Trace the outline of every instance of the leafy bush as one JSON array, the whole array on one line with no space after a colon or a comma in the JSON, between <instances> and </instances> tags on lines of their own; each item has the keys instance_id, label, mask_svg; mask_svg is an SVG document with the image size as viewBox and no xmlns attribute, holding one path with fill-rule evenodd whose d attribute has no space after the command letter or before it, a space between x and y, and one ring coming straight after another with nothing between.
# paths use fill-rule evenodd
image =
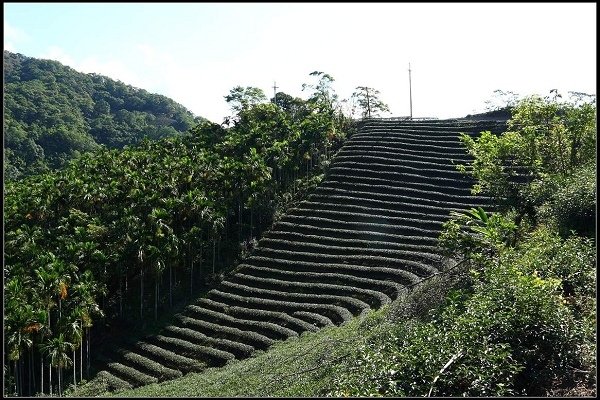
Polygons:
<instances>
[{"instance_id":1,"label":"leafy bush","mask_svg":"<svg viewBox=\"0 0 600 400\"><path fill-rule=\"evenodd\" d=\"M480 210L472 210L472 220L480 221L470 233L481 233L472 250L480 257L472 257L449 275L437 276L400 299L390 311L391 322L384 325L354 352L351 361L336 368L330 394L348 396L390 395L395 396L475 396L544 395L558 382L568 382L572 371L589 368L589 378L594 376L595 331L594 326L595 249L591 240L575 236L563 241L554 230L543 227L536 229L515 246L506 246L501 237L494 235L503 224L496 224ZM498 216L496 222L504 221Z\"/></svg>"},{"instance_id":2,"label":"leafy bush","mask_svg":"<svg viewBox=\"0 0 600 400\"><path fill-rule=\"evenodd\" d=\"M560 279L563 296L586 296L591 297L595 296L596 270L595 266L596 260L596 249L591 239L576 236L572 236L564 240L560 238L556 232L546 227L540 227L528 235L526 241L515 249L510 250L503 254L503 259L519 265L525 273L538 275L544 279Z\"/></svg>"},{"instance_id":3,"label":"leafy bush","mask_svg":"<svg viewBox=\"0 0 600 400\"><path fill-rule=\"evenodd\" d=\"M473 208L464 213L451 212L453 218L443 224L443 229L439 238L439 243L446 255L463 258L473 258L478 262L483 263L499 249L514 243L518 234L518 228L511 218L498 213L488 215L481 207Z\"/></svg>"},{"instance_id":4,"label":"leafy bush","mask_svg":"<svg viewBox=\"0 0 600 400\"><path fill-rule=\"evenodd\" d=\"M550 187L551 193L547 202L540 207L541 220L550 219L555 223L559 230L561 236L566 237L573 231L580 235L591 237L595 237L596 233L596 227L595 223L596 215L596 205L597 193L596 172L597 166L595 162L577 169L571 174L564 178L557 178Z\"/></svg>"},{"instance_id":5,"label":"leafy bush","mask_svg":"<svg viewBox=\"0 0 600 400\"><path fill-rule=\"evenodd\" d=\"M512 117L508 124L509 131L497 136L488 131L483 133L476 140L465 134L460 136L468 151L475 159L469 172L477 181L473 188L475 194L485 190L508 208L513 208L517 210L520 217L527 215L535 221L535 207L540 205L545 199L540 196L539 181L563 180L582 165L592 162L595 158L596 136L596 107L595 98L585 102L572 101L560 103L556 100L561 96L555 93L554 98L533 96L520 100L512 110ZM561 202L565 205L571 201L569 195L565 195ZM573 204L566 209L575 210L579 204ZM459 170L466 171L465 166L459 166ZM547 194L548 190L541 190Z\"/></svg>"},{"instance_id":6,"label":"leafy bush","mask_svg":"<svg viewBox=\"0 0 600 400\"><path fill-rule=\"evenodd\" d=\"M593 382L596 375L596 274L596 248L592 240L574 235L562 240L557 232L546 227L540 227L531 233L524 244L503 254L503 260L519 266L524 273L547 279L555 279L560 283L558 288L562 303L568 308L573 317L570 323L565 325L565 329L570 330L569 336L571 343L568 352L561 355L566 360L561 365L568 367L560 371L562 375L556 380L564 385L574 385L574 381L583 382L583 386L587 385L584 381Z\"/></svg>"}]
</instances>

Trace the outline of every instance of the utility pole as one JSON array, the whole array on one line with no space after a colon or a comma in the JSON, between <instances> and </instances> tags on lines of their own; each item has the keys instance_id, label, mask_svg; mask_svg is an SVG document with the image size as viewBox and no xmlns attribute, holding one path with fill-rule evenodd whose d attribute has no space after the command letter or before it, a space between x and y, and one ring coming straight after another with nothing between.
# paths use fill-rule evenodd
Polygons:
<instances>
[{"instance_id":1,"label":"utility pole","mask_svg":"<svg viewBox=\"0 0 600 400\"><path fill-rule=\"evenodd\" d=\"M367 104L368 118L372 117L371 116L370 102L368 89L370 88L366 87L365 88L367 100Z\"/></svg>"},{"instance_id":2,"label":"utility pole","mask_svg":"<svg viewBox=\"0 0 600 400\"><path fill-rule=\"evenodd\" d=\"M277 88L276 83L274 80L274 87L273 85L274 93L274 102L276 105L276 93L277 93L276 91L278 87Z\"/></svg>"},{"instance_id":3,"label":"utility pole","mask_svg":"<svg viewBox=\"0 0 600 400\"><path fill-rule=\"evenodd\" d=\"M409 63L409 70L408 68L409 76L409 87L410 105L410 118L412 121L412 93L411 78L411 74L410 61Z\"/></svg>"}]
</instances>

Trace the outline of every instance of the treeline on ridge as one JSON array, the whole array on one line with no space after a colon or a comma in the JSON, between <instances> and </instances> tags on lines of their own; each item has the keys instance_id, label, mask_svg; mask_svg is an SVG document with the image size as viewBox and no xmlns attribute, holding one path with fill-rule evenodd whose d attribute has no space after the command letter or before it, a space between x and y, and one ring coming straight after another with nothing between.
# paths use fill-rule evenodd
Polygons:
<instances>
[{"instance_id":1,"label":"treeline on ridge","mask_svg":"<svg viewBox=\"0 0 600 400\"><path fill-rule=\"evenodd\" d=\"M61 167L69 160L84 152L98 149L102 144L111 149L138 143L145 137L156 139L173 136L186 131L204 119L195 116L183 106L164 96L150 93L101 75L80 73L55 61L32 58L4 50L4 110L5 160L4 164L5 178L11 180Z\"/></svg>"}]
</instances>

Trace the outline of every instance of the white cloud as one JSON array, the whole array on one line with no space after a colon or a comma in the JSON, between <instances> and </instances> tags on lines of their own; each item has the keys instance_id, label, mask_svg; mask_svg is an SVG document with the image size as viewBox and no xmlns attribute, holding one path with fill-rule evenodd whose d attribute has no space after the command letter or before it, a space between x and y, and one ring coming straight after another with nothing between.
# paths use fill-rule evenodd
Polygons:
<instances>
[{"instance_id":1,"label":"white cloud","mask_svg":"<svg viewBox=\"0 0 600 400\"><path fill-rule=\"evenodd\" d=\"M76 60L62 48L58 46L51 46L39 57L45 59L50 59L58 61L80 72L87 73L95 73L103 75L130 85L146 89L149 82L141 75L135 73L121 61L114 59L107 58L101 59L94 56L84 58L80 60Z\"/></svg>"},{"instance_id":2,"label":"white cloud","mask_svg":"<svg viewBox=\"0 0 600 400\"><path fill-rule=\"evenodd\" d=\"M88 73L95 73L107 76L113 79L119 80L130 85L142 88L147 88L144 86L148 83L144 76L137 74L119 60L111 59L102 59L92 56L84 59L78 63L76 69Z\"/></svg>"},{"instance_id":3,"label":"white cloud","mask_svg":"<svg viewBox=\"0 0 600 400\"><path fill-rule=\"evenodd\" d=\"M17 44L20 42L25 41L29 38L23 31L13 26L8 22L4 20L4 49L13 52L17 52Z\"/></svg>"},{"instance_id":4,"label":"white cloud","mask_svg":"<svg viewBox=\"0 0 600 400\"><path fill-rule=\"evenodd\" d=\"M149 81L148 85L143 86L144 89L162 94L183 105L195 114L209 119L215 122L222 122L223 118L229 114L229 109L223 98L231 88L238 84L243 85L253 85L247 81L234 82L239 67L225 61L217 62L208 62L200 60L195 60L191 57L184 59L175 57L170 50L163 50L146 43L136 45L136 52L139 52L140 69Z\"/></svg>"},{"instance_id":5,"label":"white cloud","mask_svg":"<svg viewBox=\"0 0 600 400\"><path fill-rule=\"evenodd\" d=\"M132 49L131 57L139 61L134 64L127 64L119 60L110 58L93 56L77 60L62 48L58 46L50 46L39 58L56 60L80 72L101 74L130 85L155 93L164 95L183 105L197 115L203 116L217 122L221 122L223 117L229 113L223 99L222 106L215 104L215 99L222 99L226 93L220 85L218 80L213 79L215 73L222 73L227 69L222 66L216 66L208 73L197 68L193 64L185 66L177 60L167 51L162 51L148 44L139 44Z\"/></svg>"},{"instance_id":6,"label":"white cloud","mask_svg":"<svg viewBox=\"0 0 600 400\"><path fill-rule=\"evenodd\" d=\"M77 64L74 59L70 56L61 48L57 46L51 46L39 57L43 59L48 59L58 61L63 64L67 65L73 68L77 69Z\"/></svg>"}]
</instances>

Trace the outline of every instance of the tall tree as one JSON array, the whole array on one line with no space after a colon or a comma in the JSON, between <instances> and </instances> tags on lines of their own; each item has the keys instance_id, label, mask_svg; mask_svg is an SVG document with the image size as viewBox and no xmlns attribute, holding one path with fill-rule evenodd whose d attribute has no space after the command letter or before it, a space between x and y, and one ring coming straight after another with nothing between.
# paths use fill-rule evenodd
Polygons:
<instances>
[{"instance_id":1,"label":"tall tree","mask_svg":"<svg viewBox=\"0 0 600 400\"><path fill-rule=\"evenodd\" d=\"M376 89L365 86L358 86L352 96L355 100L356 104L362 111L362 118L370 118L373 116L378 116L380 112L390 112L388 105L379 99L380 91Z\"/></svg>"},{"instance_id":2,"label":"tall tree","mask_svg":"<svg viewBox=\"0 0 600 400\"><path fill-rule=\"evenodd\" d=\"M249 86L245 87L237 86L232 89L228 95L224 96L226 101L230 106L233 112L237 113L252 106L266 101L267 98L262 89Z\"/></svg>"}]
</instances>

